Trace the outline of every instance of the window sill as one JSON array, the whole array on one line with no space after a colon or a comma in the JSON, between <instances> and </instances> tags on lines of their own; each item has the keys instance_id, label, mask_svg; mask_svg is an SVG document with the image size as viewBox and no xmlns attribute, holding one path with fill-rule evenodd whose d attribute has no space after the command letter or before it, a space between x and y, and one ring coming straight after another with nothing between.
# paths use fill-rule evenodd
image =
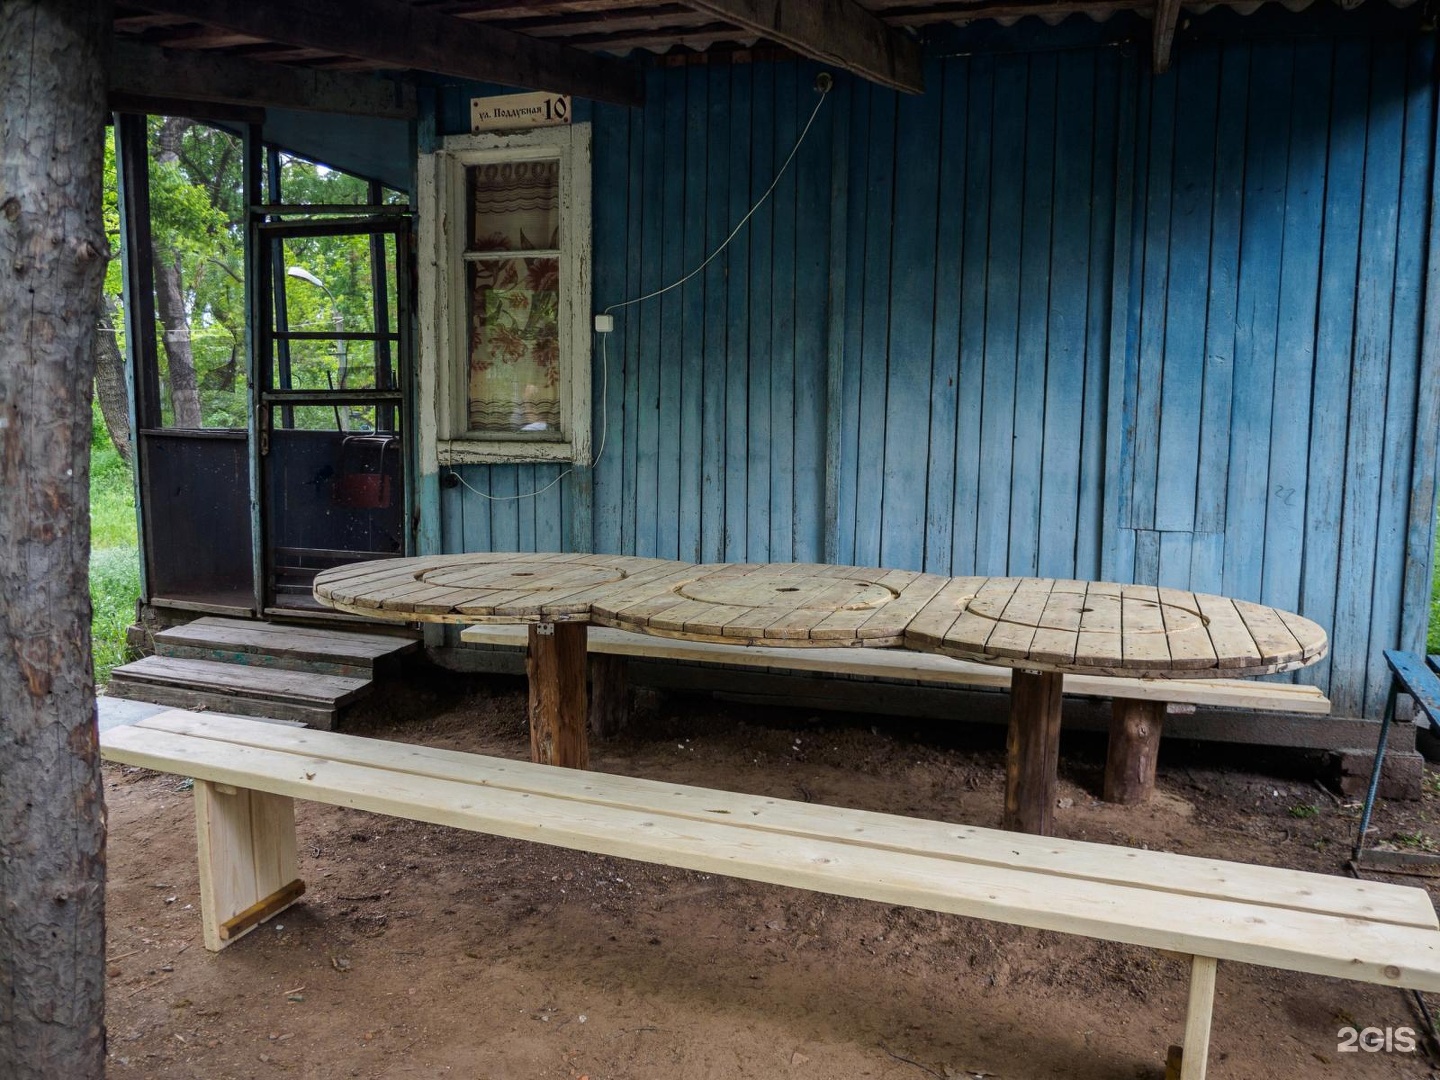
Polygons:
<instances>
[{"instance_id":1,"label":"window sill","mask_svg":"<svg viewBox=\"0 0 1440 1080\"><path fill-rule=\"evenodd\" d=\"M577 457L575 446L570 442L506 441L453 439L437 441L437 455L439 464L447 466L470 464L509 464L572 463Z\"/></svg>"}]
</instances>

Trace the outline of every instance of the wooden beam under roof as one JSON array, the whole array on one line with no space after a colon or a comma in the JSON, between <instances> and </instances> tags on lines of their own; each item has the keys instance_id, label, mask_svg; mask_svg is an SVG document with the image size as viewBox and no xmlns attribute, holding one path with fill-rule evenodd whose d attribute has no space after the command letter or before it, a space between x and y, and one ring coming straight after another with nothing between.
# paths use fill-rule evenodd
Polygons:
<instances>
[{"instance_id":1,"label":"wooden beam under roof","mask_svg":"<svg viewBox=\"0 0 1440 1080\"><path fill-rule=\"evenodd\" d=\"M880 84L911 93L924 93L923 64L920 44L903 33L892 29L853 0L805 0L799 3L782 0L683 0L689 7L734 25L752 34L786 46L799 54L832 64Z\"/></svg>"},{"instance_id":2,"label":"wooden beam under roof","mask_svg":"<svg viewBox=\"0 0 1440 1080\"><path fill-rule=\"evenodd\" d=\"M411 119L417 114L414 88L394 80L264 63L208 52L157 49L120 39L113 43L109 91L120 98L157 99L305 110L394 119Z\"/></svg>"},{"instance_id":3,"label":"wooden beam under roof","mask_svg":"<svg viewBox=\"0 0 1440 1080\"><path fill-rule=\"evenodd\" d=\"M132 5L284 44L324 50L403 69L411 68L436 74L575 95L625 105L643 104L643 82L638 67L478 22L442 14L399 0L289 0L283 5L256 3L252 0L131 0Z\"/></svg>"},{"instance_id":4,"label":"wooden beam under roof","mask_svg":"<svg viewBox=\"0 0 1440 1080\"><path fill-rule=\"evenodd\" d=\"M1181 0L1156 0L1153 30L1153 68L1155 74L1164 74L1170 67L1174 36L1181 8Z\"/></svg>"}]
</instances>

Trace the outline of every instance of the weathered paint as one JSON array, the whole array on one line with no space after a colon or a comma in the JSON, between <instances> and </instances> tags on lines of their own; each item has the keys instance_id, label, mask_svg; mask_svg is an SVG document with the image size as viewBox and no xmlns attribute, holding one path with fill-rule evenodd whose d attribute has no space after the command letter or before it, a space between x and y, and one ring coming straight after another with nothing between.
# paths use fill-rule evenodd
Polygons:
<instances>
[{"instance_id":1,"label":"weathered paint","mask_svg":"<svg viewBox=\"0 0 1440 1080\"><path fill-rule=\"evenodd\" d=\"M1437 65L1430 36L1182 42L1172 74L1154 78L1135 45L930 57L926 96L913 98L842 78L774 196L719 258L681 290L621 311L607 344L609 395L595 350L595 438L607 447L585 483L575 474L534 498L489 503L462 486L442 492L445 549L572 546L703 560L826 559L948 572L1101 576L1218 591L1298 610L1332 629L1333 658L1298 676L1327 688L1341 715L1374 715L1384 703L1383 647L1421 645L1428 602L1440 393L1434 312L1427 307ZM699 264L765 189L815 103L813 64L753 64L652 71L644 111L594 105L594 309L661 287ZM523 494L555 479L557 466L486 466L458 470L469 486L495 496ZM588 539L574 517L578 499L594 509Z\"/></svg>"}]
</instances>

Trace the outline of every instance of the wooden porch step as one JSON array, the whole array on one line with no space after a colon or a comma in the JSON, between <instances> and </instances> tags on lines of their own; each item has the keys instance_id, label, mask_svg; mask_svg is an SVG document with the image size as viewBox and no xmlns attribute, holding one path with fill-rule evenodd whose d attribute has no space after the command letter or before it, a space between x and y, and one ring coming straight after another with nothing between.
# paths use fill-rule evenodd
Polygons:
<instances>
[{"instance_id":1,"label":"wooden porch step","mask_svg":"<svg viewBox=\"0 0 1440 1080\"><path fill-rule=\"evenodd\" d=\"M155 654L172 658L219 661L235 665L290 670L324 675L368 679L419 648L419 640L392 635L211 617L168 629L154 635Z\"/></svg>"},{"instance_id":2,"label":"wooden porch step","mask_svg":"<svg viewBox=\"0 0 1440 1080\"><path fill-rule=\"evenodd\" d=\"M373 684L370 679L330 675L167 656L151 656L115 669L107 692L112 696L194 709L207 709L250 716L268 716L299 721L320 728L331 729L340 708L369 692Z\"/></svg>"}]
</instances>

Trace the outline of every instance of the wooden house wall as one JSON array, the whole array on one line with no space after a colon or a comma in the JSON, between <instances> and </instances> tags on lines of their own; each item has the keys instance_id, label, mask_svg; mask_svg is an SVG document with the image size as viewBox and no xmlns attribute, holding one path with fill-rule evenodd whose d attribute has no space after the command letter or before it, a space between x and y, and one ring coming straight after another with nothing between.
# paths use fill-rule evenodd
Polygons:
<instances>
[{"instance_id":1,"label":"wooden house wall","mask_svg":"<svg viewBox=\"0 0 1440 1080\"><path fill-rule=\"evenodd\" d=\"M1332 629L1333 659L1300 675L1328 689L1339 715L1375 715L1383 705L1382 647L1422 644L1428 607L1439 381L1424 329L1436 116L1433 40L1380 38L1345 41L1195 43L1180 51L1173 75L1155 78L1132 46L931 58L925 97L908 97L842 77L777 191L722 255L682 290L617 311L617 330L595 354L596 464L527 499L563 472L548 466L466 467L440 498L446 550L582 548L702 560L830 560L961 573L1106 577L1224 592L1300 611ZM644 111L594 106L594 310L658 288L698 265L766 188L814 105L813 65L755 63L653 71Z\"/></svg>"}]
</instances>

